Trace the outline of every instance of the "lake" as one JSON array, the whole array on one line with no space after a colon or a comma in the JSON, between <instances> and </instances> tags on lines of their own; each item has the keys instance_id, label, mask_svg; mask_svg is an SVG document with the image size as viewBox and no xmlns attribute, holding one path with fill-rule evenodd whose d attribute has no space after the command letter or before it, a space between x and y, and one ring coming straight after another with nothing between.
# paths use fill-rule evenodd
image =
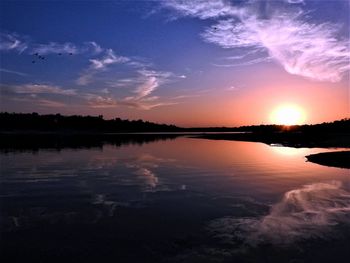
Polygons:
<instances>
[{"instance_id":1,"label":"lake","mask_svg":"<svg viewBox=\"0 0 350 263\"><path fill-rule=\"evenodd\" d=\"M124 143L103 143L86 147L44 147L7 150L1 152L1 240L1 252L2 262L256 262L348 262L350 254L350 171L345 169L327 167L307 162L305 156L314 153L330 151L326 149L295 148L272 146L261 143L197 139L185 135L144 142L129 140Z\"/></svg>"}]
</instances>

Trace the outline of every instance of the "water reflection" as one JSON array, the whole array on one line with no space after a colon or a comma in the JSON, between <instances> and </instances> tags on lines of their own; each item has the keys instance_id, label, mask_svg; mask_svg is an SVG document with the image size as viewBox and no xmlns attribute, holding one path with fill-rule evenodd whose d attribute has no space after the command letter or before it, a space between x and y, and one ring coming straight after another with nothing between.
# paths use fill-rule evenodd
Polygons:
<instances>
[{"instance_id":1,"label":"water reflection","mask_svg":"<svg viewBox=\"0 0 350 263\"><path fill-rule=\"evenodd\" d=\"M297 148L289 147L285 147L281 145L271 145L271 149L272 149L276 152L282 155L286 155L288 156L293 155L297 155L304 154L308 152L308 149L304 148Z\"/></svg>"},{"instance_id":2,"label":"water reflection","mask_svg":"<svg viewBox=\"0 0 350 263\"><path fill-rule=\"evenodd\" d=\"M124 262L153 262L160 258L167 262L205 262L212 259L218 261L242 261L249 255L247 262L260 262L258 257L252 259L251 255L261 255L260 247L269 244L273 250L282 244L289 249L299 242L312 240L318 250L328 245L322 241L343 239L349 244L350 236L343 228L348 228L350 200L350 180L348 170L320 166L306 162L304 156L319 151L318 149L272 147L261 143L216 141L179 137L173 140L151 140L144 144L105 144L100 148L61 148L59 152L44 148L35 153L30 152L10 151L1 155L1 168L0 187L2 247L6 257L35 262L45 255L56 255L58 261L67 260L66 254L77 261L93 261L117 258ZM62 247L59 256L54 253L56 246ZM338 252L344 253L348 251L337 245ZM282 257L274 262L285 262ZM41 251L36 255L30 251ZM136 246L139 253L134 253ZM284 154L278 150L289 152Z\"/></svg>"},{"instance_id":3,"label":"water reflection","mask_svg":"<svg viewBox=\"0 0 350 263\"><path fill-rule=\"evenodd\" d=\"M166 140L175 139L181 135L175 134L154 134L150 133L142 134L105 134L97 133L85 134L87 133L79 134L55 134L45 133L39 134L35 133L31 134L3 134L0 135L0 152L4 153L18 151L27 151L36 152L45 149L53 149L58 151L69 148L73 149L92 148L97 148L102 149L103 145L106 144L114 145L118 147L125 145L140 145L161 140Z\"/></svg>"},{"instance_id":4,"label":"water reflection","mask_svg":"<svg viewBox=\"0 0 350 263\"><path fill-rule=\"evenodd\" d=\"M210 224L210 230L217 236L224 235L225 239L229 239L231 243L239 241L255 246L262 243L272 243L276 245L285 245L300 240L304 240L312 238L325 238L329 237L329 233L335 230L337 225L344 224L348 227L350 223L350 192L343 189L339 180L326 183L317 183L304 186L287 192L281 201L273 205L268 214L260 218L223 218L215 221Z\"/></svg>"}]
</instances>

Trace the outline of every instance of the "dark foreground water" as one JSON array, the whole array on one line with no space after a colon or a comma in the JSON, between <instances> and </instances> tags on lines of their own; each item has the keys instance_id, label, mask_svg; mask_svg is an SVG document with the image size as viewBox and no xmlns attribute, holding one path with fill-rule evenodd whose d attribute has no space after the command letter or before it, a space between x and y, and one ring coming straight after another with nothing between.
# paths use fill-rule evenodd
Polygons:
<instances>
[{"instance_id":1,"label":"dark foreground water","mask_svg":"<svg viewBox=\"0 0 350 263\"><path fill-rule=\"evenodd\" d=\"M21 151L17 149L2 151L1 156L0 200L1 232L0 240L1 262L294 262L350 262L350 170L325 167L305 161L304 155L325 151L325 149L316 149L273 147L260 143L209 140L179 137L174 139L149 142L106 144L90 148L50 148Z\"/></svg>"}]
</instances>

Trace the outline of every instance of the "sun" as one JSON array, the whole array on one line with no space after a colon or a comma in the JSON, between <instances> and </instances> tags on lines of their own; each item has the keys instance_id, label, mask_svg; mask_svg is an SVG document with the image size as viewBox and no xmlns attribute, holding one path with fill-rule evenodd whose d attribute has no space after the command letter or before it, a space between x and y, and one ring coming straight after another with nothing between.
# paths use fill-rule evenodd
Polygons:
<instances>
[{"instance_id":1,"label":"sun","mask_svg":"<svg viewBox=\"0 0 350 263\"><path fill-rule=\"evenodd\" d=\"M305 119L305 114L303 110L299 107L295 105L282 105L274 110L271 115L271 120L273 124L286 125L296 125L304 123Z\"/></svg>"}]
</instances>

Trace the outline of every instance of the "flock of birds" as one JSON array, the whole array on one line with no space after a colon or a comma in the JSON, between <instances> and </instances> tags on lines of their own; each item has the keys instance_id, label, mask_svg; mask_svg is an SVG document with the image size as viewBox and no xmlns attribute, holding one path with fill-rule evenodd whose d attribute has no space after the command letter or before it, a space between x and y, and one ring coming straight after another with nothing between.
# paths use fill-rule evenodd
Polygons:
<instances>
[{"instance_id":1,"label":"flock of birds","mask_svg":"<svg viewBox=\"0 0 350 263\"><path fill-rule=\"evenodd\" d=\"M42 55L39 54L39 53L35 53L33 54L34 58L32 61L33 64L37 62L38 61L47 59L46 58L46 57ZM62 56L64 54L60 53L57 53L58 56ZM74 54L72 53L67 53L71 56Z\"/></svg>"}]
</instances>

